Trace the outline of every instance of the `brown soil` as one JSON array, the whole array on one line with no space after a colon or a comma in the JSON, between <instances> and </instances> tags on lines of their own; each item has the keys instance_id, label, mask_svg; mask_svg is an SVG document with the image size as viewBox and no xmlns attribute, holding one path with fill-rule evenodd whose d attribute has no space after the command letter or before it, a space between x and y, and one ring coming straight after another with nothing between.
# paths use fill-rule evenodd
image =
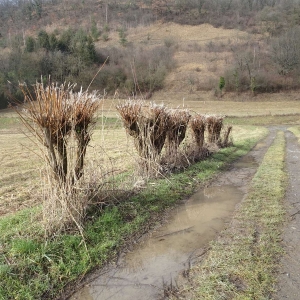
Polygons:
<instances>
[{"instance_id":1,"label":"brown soil","mask_svg":"<svg viewBox=\"0 0 300 300\"><path fill-rule=\"evenodd\" d=\"M195 224L187 224L187 217L182 218L182 212L177 207L176 212L172 215L169 223L156 231L132 252L126 255L121 259L122 263L112 267L106 276L98 277L71 299L93 299L101 295L110 299L128 298L143 296L147 299L154 299L162 295L163 284L157 277L152 284L151 277L156 277L155 272L160 269L159 277L176 278L180 268L169 266L168 255L173 260L172 255L167 253L167 249L171 248L173 252L178 248L182 251L183 247L187 253L189 263L200 260L205 250L205 245L194 245L190 242L200 238L195 236ZM300 147L295 136L284 127L280 126L270 128L270 134L264 141L259 143L249 154L239 160L227 171L222 174L207 187L200 191L204 197L210 199L207 203L213 199L217 198L220 190L227 186L233 186L245 194L249 183L263 157L273 140L278 130L284 130L286 138L286 166L289 177L289 184L286 196L288 216L283 236L285 254L282 258L279 272L277 292L272 298L277 299L300 299L300 293L300 197ZM215 236L228 221L228 217L223 220L223 225L216 227L213 221L208 227L213 228L217 227L215 234L201 232L201 235L205 234L211 238L215 238ZM157 266L155 258L165 256ZM191 212L198 214L193 201ZM175 218L180 222L173 228L172 224ZM178 230L178 224L184 228L188 226L188 230ZM203 210L206 200L203 200L199 212ZM178 264L183 270L187 261ZM189 212L187 208L188 202L185 202L185 214ZM190 200L195 201L195 196L200 197L198 192ZM187 244L191 243L193 249L188 249ZM191 235L192 241L187 241L188 235ZM170 284L169 280L164 279L164 283ZM147 262L150 256L152 262ZM137 276L142 270L142 276ZM157 239L160 235L164 238ZM185 241L183 246L180 241ZM209 241L205 240L206 246ZM197 246L202 248L196 250Z\"/></svg>"},{"instance_id":2,"label":"brown soil","mask_svg":"<svg viewBox=\"0 0 300 300\"><path fill-rule=\"evenodd\" d=\"M116 264L112 264L97 276L92 276L93 280L89 279L84 288L69 299L155 299L164 296L163 287L169 286L174 279L184 270L188 269L189 265L200 259L206 251L209 242L217 237L220 232L228 225L233 214L236 204L240 203L247 190L249 184L267 150L271 144L276 134L277 128L272 130L267 138L256 146L250 153L232 165L230 169L223 173L207 187L200 190L171 213L166 224L154 231L128 253L123 253Z\"/></svg>"},{"instance_id":3,"label":"brown soil","mask_svg":"<svg viewBox=\"0 0 300 300\"><path fill-rule=\"evenodd\" d=\"M288 215L284 230L283 239L285 253L280 262L281 264L279 272L277 294L274 298L279 300L284 299L292 299L296 300L300 299L300 159L300 147L296 138L292 133L287 131L285 135L286 137L286 166L289 177L289 183L286 194L287 215Z\"/></svg>"}]
</instances>

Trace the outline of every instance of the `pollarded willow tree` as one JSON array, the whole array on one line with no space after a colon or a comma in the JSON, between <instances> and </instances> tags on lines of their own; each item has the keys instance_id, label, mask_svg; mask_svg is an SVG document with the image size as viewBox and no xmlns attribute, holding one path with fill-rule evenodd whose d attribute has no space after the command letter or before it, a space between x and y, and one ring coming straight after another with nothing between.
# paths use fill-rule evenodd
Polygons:
<instances>
[{"instance_id":1,"label":"pollarded willow tree","mask_svg":"<svg viewBox=\"0 0 300 300\"><path fill-rule=\"evenodd\" d=\"M74 85L58 84L51 83L47 86L41 83L36 83L33 88L33 92L25 85L19 85L24 96L24 109L19 114L23 122L36 139L41 147L47 171L46 184L47 187L44 192L43 213L44 219L46 226L46 231L51 233L61 229L74 223L80 228L88 202L87 194L82 193L81 183L84 173L84 163L87 147L90 141L93 127L95 121L94 116L100 104L100 99L96 92L90 93L86 91L73 92Z\"/></svg>"},{"instance_id":2,"label":"pollarded willow tree","mask_svg":"<svg viewBox=\"0 0 300 300\"><path fill-rule=\"evenodd\" d=\"M143 106L143 102L129 101L125 102L125 103L117 105L117 109L123 121L123 124L128 134L134 138L135 147L139 155L141 171L144 175L150 175L157 172L159 168L159 158L166 139L168 127L168 115L166 111L166 107L163 105L159 105L153 104L149 106Z\"/></svg>"},{"instance_id":3,"label":"pollarded willow tree","mask_svg":"<svg viewBox=\"0 0 300 300\"><path fill-rule=\"evenodd\" d=\"M167 142L167 156L172 157L176 156L178 152L178 148L185 138L188 125L191 115L189 111L188 110L178 109L170 109L167 111L168 117Z\"/></svg>"},{"instance_id":4,"label":"pollarded willow tree","mask_svg":"<svg viewBox=\"0 0 300 300\"><path fill-rule=\"evenodd\" d=\"M208 135L208 143L213 143L218 144L220 140L221 135L221 131L223 127L223 121L225 117L226 116L208 115L206 117L206 123Z\"/></svg>"},{"instance_id":5,"label":"pollarded willow tree","mask_svg":"<svg viewBox=\"0 0 300 300\"><path fill-rule=\"evenodd\" d=\"M206 123L206 119L205 115L197 114L193 116L190 123L191 128L194 136L195 142L199 150L200 150L203 148L205 140L205 133Z\"/></svg>"}]
</instances>

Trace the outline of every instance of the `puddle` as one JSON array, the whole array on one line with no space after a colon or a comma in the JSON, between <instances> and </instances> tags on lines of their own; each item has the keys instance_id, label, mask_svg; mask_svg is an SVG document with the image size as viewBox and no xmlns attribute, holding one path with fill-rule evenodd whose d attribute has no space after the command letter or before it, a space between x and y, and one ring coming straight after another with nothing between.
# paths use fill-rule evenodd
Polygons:
<instances>
[{"instance_id":1,"label":"puddle","mask_svg":"<svg viewBox=\"0 0 300 300\"><path fill-rule=\"evenodd\" d=\"M236 162L235 162L233 166L237 168L251 168L255 167L255 169L259 165L254 157L250 155L247 155L243 157Z\"/></svg>"},{"instance_id":2,"label":"puddle","mask_svg":"<svg viewBox=\"0 0 300 300\"><path fill-rule=\"evenodd\" d=\"M93 299L120 299L124 300L131 299L154 299L161 296L163 283L169 284L181 271L187 268L189 264L197 255L197 251L207 245L209 241L213 240L221 230L225 227L225 223L229 221L237 203L241 201L243 194L240 189L233 186L228 185L226 186L213 186L201 190L196 193L182 205L173 211L168 223L161 227L142 243L137 246L133 251L128 253L115 265L109 267L104 275L101 275L70 298L70 300Z\"/></svg>"},{"instance_id":3,"label":"puddle","mask_svg":"<svg viewBox=\"0 0 300 300\"><path fill-rule=\"evenodd\" d=\"M260 142L256 144L255 148L258 149L265 147L265 143L264 142Z\"/></svg>"}]
</instances>

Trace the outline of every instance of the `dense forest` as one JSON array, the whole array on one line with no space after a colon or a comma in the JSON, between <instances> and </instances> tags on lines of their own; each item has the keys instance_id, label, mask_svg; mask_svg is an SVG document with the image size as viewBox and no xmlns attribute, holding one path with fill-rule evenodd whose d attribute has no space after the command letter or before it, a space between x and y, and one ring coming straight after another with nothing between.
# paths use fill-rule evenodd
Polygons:
<instances>
[{"instance_id":1,"label":"dense forest","mask_svg":"<svg viewBox=\"0 0 300 300\"><path fill-rule=\"evenodd\" d=\"M126 33L131 27L146 26L158 21L192 25L208 23L214 26L245 31L263 36L263 43L248 40L242 45L236 46L211 43L207 45L208 49L217 53L227 47L233 54L233 62L223 75L225 79L227 91L275 92L283 90L300 88L300 0L130 0L109 1L75 0L70 1L46 0L1 0L0 5L0 108L6 107L9 101L22 100L18 87L19 82L26 82L29 86L37 80L46 80L50 74L51 79L58 82L77 82L79 86L87 87L101 65L106 61L105 65L91 86L111 95L117 91L124 96L133 95L139 91L150 95L154 91L162 88L165 76L174 67L173 54L176 48L166 42L162 45L150 48L145 45L135 45L128 42ZM106 43L110 37L111 32L118 32L119 46L107 47Z\"/></svg>"}]
</instances>

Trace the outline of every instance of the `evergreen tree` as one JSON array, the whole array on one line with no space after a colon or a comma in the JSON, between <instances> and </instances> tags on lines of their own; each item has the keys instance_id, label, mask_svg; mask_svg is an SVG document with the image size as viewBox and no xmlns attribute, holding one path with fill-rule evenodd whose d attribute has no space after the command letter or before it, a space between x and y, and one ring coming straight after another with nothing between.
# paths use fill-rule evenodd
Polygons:
<instances>
[{"instance_id":1,"label":"evergreen tree","mask_svg":"<svg viewBox=\"0 0 300 300\"><path fill-rule=\"evenodd\" d=\"M48 33L46 31L42 30L40 32L39 30L38 37L38 42L39 46L47 50L50 50L50 46Z\"/></svg>"},{"instance_id":2,"label":"evergreen tree","mask_svg":"<svg viewBox=\"0 0 300 300\"><path fill-rule=\"evenodd\" d=\"M54 33L53 33L49 35L49 47L51 51L55 51L58 47L58 41Z\"/></svg>"},{"instance_id":3,"label":"evergreen tree","mask_svg":"<svg viewBox=\"0 0 300 300\"><path fill-rule=\"evenodd\" d=\"M35 39L33 37L29 36L28 36L25 41L25 50L28 52L33 52L35 50L36 44Z\"/></svg>"}]
</instances>

